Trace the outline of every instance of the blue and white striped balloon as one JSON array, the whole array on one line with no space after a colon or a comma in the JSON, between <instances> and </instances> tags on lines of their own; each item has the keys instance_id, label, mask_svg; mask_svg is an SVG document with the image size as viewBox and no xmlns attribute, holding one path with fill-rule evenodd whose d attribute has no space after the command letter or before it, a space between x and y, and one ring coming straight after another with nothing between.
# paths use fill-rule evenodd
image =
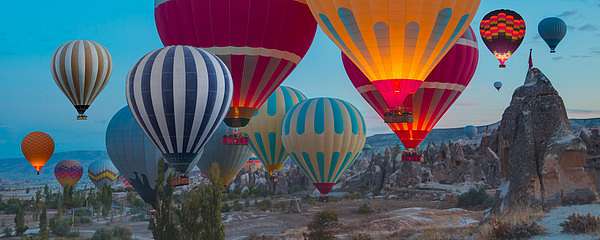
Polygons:
<instances>
[{"instance_id":1,"label":"blue and white striped balloon","mask_svg":"<svg viewBox=\"0 0 600 240\"><path fill-rule=\"evenodd\" d=\"M345 101L333 98L313 98L300 103L287 113L284 119L282 138L284 146L287 151L303 170L322 194L327 194L335 184L339 178L361 152L366 140L366 126L362 115L357 108Z\"/></svg>"},{"instance_id":2,"label":"blue and white striped balloon","mask_svg":"<svg viewBox=\"0 0 600 240\"><path fill-rule=\"evenodd\" d=\"M150 52L144 56L133 68L128 75L126 92L128 103L135 118L142 128L162 153L167 163L179 173L185 173L191 163L222 121L227 112L231 102L233 86L230 72L222 61L215 56L201 49L187 46L170 46Z\"/></svg>"}]
</instances>

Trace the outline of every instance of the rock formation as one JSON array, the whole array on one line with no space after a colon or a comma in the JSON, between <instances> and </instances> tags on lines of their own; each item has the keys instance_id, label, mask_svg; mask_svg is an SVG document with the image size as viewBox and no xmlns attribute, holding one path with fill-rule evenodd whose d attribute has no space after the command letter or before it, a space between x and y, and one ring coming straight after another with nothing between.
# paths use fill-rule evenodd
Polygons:
<instances>
[{"instance_id":1,"label":"rock formation","mask_svg":"<svg viewBox=\"0 0 600 240\"><path fill-rule=\"evenodd\" d=\"M524 85L515 90L510 106L505 111L499 126L496 140L502 175L506 180L507 187L499 206L500 210L529 206L540 203L555 204L583 191L595 195L595 187L590 174L584 170L586 147L581 138L575 136L572 132L563 101L546 76L538 68L531 68L528 72Z\"/></svg>"}]
</instances>

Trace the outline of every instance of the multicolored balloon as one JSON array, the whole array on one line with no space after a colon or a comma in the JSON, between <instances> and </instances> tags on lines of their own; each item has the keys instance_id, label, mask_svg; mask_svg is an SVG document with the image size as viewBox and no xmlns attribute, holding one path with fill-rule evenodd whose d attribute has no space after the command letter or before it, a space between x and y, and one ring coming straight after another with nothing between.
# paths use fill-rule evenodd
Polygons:
<instances>
[{"instance_id":1,"label":"multicolored balloon","mask_svg":"<svg viewBox=\"0 0 600 240\"><path fill-rule=\"evenodd\" d=\"M129 182L144 201L152 206L156 207L156 182L158 171L158 164L162 157L162 154L139 125L132 114L129 107L125 106L116 113L110 121L107 128L105 141L108 154L115 166L119 171Z\"/></svg>"},{"instance_id":2,"label":"multicolored balloon","mask_svg":"<svg viewBox=\"0 0 600 240\"><path fill-rule=\"evenodd\" d=\"M462 36L426 79L424 83L418 91L404 102L403 107L412 111L414 120L410 123L388 123L388 126L395 132L406 148L411 149L416 149L422 142L460 95L470 82L475 72L478 62L478 50L476 36L470 27ZM365 75L361 73L359 68L352 63L349 59L342 55L342 60L347 73L353 84L366 101L371 105L382 118L387 108L386 104L379 92L371 83Z\"/></svg>"},{"instance_id":3,"label":"multicolored balloon","mask_svg":"<svg viewBox=\"0 0 600 240\"><path fill-rule=\"evenodd\" d=\"M96 187L96 188L100 189L104 187L111 187L113 183L117 181L119 174L119 172L110 160L106 159L98 160L91 163L88 167L88 176L92 182Z\"/></svg>"},{"instance_id":4,"label":"multicolored balloon","mask_svg":"<svg viewBox=\"0 0 600 240\"><path fill-rule=\"evenodd\" d=\"M567 33L567 24L561 19L557 17L551 17L543 19L538 26L538 31L540 35L550 48L552 53L556 52L556 48L566 35Z\"/></svg>"},{"instance_id":5,"label":"multicolored balloon","mask_svg":"<svg viewBox=\"0 0 600 240\"><path fill-rule=\"evenodd\" d=\"M27 160L34 168L37 172L38 176L42 168L48 161L51 157L54 151L55 147L54 142L50 135L46 133L42 132L31 132L22 140L21 145L21 149L23 154Z\"/></svg>"},{"instance_id":6,"label":"multicolored balloon","mask_svg":"<svg viewBox=\"0 0 600 240\"><path fill-rule=\"evenodd\" d=\"M269 174L272 175L274 171L278 171L283 168L283 164L288 155L283 146L281 138L281 132L284 116L293 106L306 99L305 95L298 90L290 87L281 86L269 97L266 103L258 111L251 122L245 127L240 130L249 137L249 143L253 151L263 163Z\"/></svg>"},{"instance_id":7,"label":"multicolored balloon","mask_svg":"<svg viewBox=\"0 0 600 240\"><path fill-rule=\"evenodd\" d=\"M252 151L249 146L238 144L224 144L222 136L226 134L230 129L225 123L221 123L217 129L214 136L208 141L204 148L202 153L197 162L198 167L204 175L208 175L209 171L213 164L217 164L220 170L221 182L227 186L233 181L246 161L253 155Z\"/></svg>"},{"instance_id":8,"label":"multicolored balloon","mask_svg":"<svg viewBox=\"0 0 600 240\"><path fill-rule=\"evenodd\" d=\"M65 43L57 49L52 58L52 67L51 71L57 85L60 89L72 103L79 114L77 120L87 120L85 112L104 88L108 82L112 71L112 61L111 56L108 50L99 44L93 41L83 40L76 40Z\"/></svg>"},{"instance_id":9,"label":"multicolored balloon","mask_svg":"<svg viewBox=\"0 0 600 240\"><path fill-rule=\"evenodd\" d=\"M126 95L130 109L138 123L162 153L165 161L179 173L184 174L193 166L192 162L206 142L212 135L225 116L230 105L233 85L229 71L223 62L215 56L201 49L187 46L171 46L152 51L142 58L133 68L128 75Z\"/></svg>"},{"instance_id":10,"label":"multicolored balloon","mask_svg":"<svg viewBox=\"0 0 600 240\"><path fill-rule=\"evenodd\" d=\"M231 71L234 84L232 104L225 121L231 127L243 127L267 99L294 69L304 56L312 43L316 32L316 24L304 0L156 0L155 5L155 21L161 39L164 45L187 45L202 48L220 57Z\"/></svg>"},{"instance_id":11,"label":"multicolored balloon","mask_svg":"<svg viewBox=\"0 0 600 240\"><path fill-rule=\"evenodd\" d=\"M361 152L366 141L366 127L362 114L350 103L334 98L314 98L302 102L291 109L284 118L282 139L284 147L313 183L323 196L329 193L339 178Z\"/></svg>"},{"instance_id":12,"label":"multicolored balloon","mask_svg":"<svg viewBox=\"0 0 600 240\"><path fill-rule=\"evenodd\" d=\"M500 63L500 68L504 68L506 67L505 63L516 51L521 44L526 34L526 24L523 18L517 13L511 10L503 9L493 11L484 16L480 24L480 33L484 43L497 59Z\"/></svg>"},{"instance_id":13,"label":"multicolored balloon","mask_svg":"<svg viewBox=\"0 0 600 240\"><path fill-rule=\"evenodd\" d=\"M54 171L55 178L56 178L63 188L69 187L73 187L77 184L81 177L83 173L83 169L81 165L78 161L72 160L62 160L55 166Z\"/></svg>"},{"instance_id":14,"label":"multicolored balloon","mask_svg":"<svg viewBox=\"0 0 600 240\"><path fill-rule=\"evenodd\" d=\"M499 81L495 81L493 85L496 90L500 91L503 86L503 83Z\"/></svg>"},{"instance_id":15,"label":"multicolored balloon","mask_svg":"<svg viewBox=\"0 0 600 240\"><path fill-rule=\"evenodd\" d=\"M419 0L403 1L377 0L345 1L331 0L306 0L314 16L321 28L361 71L378 91L391 112L401 108L406 97L415 93L429 74L451 48L461 35L469 26L480 4L479 0L438 1L434 4L430 1Z\"/></svg>"}]
</instances>

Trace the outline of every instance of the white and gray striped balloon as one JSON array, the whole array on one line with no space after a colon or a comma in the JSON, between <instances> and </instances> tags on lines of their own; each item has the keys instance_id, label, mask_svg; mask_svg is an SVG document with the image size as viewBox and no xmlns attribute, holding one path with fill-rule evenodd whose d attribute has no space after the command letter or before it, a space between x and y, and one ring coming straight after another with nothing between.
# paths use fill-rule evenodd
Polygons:
<instances>
[{"instance_id":1,"label":"white and gray striped balloon","mask_svg":"<svg viewBox=\"0 0 600 240\"><path fill-rule=\"evenodd\" d=\"M187 46L169 46L146 54L133 68L128 75L126 93L129 106L138 123L163 154L164 159L176 170L181 173L185 173L191 163L222 121L227 112L232 98L233 84L229 70L219 58L201 49Z\"/></svg>"},{"instance_id":2,"label":"white and gray striped balloon","mask_svg":"<svg viewBox=\"0 0 600 240\"><path fill-rule=\"evenodd\" d=\"M108 50L99 44L93 41L83 40L74 40L66 43L59 47L52 57L51 72L56 83L61 90L71 102L79 113L78 120L84 120L88 117L84 115L85 112L106 85L110 77L112 69L112 63L111 56Z\"/></svg>"}]
</instances>

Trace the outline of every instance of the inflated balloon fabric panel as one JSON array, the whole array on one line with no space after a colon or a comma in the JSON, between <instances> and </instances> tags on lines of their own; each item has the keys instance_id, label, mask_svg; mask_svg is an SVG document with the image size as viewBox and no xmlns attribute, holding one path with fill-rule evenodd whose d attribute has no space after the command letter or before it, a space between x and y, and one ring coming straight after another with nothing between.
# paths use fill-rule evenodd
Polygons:
<instances>
[{"instance_id":1,"label":"inflated balloon fabric panel","mask_svg":"<svg viewBox=\"0 0 600 240\"><path fill-rule=\"evenodd\" d=\"M126 177L133 186L135 190L142 198L146 202L155 206L156 196L155 188L157 176L158 163L162 157L162 153L158 149L147 136L135 120L128 106L125 106L116 113L109 122L106 132L106 148L108 154L116 168L120 171L121 175Z\"/></svg>"},{"instance_id":2,"label":"inflated balloon fabric panel","mask_svg":"<svg viewBox=\"0 0 600 240\"><path fill-rule=\"evenodd\" d=\"M54 171L55 176L58 181L63 187L67 186L74 187L80 179L83 173L83 169L79 162L72 160L63 160L56 165Z\"/></svg>"},{"instance_id":3,"label":"inflated balloon fabric panel","mask_svg":"<svg viewBox=\"0 0 600 240\"><path fill-rule=\"evenodd\" d=\"M254 152L263 163L270 173L276 170L281 170L283 166L283 162L288 155L283 146L281 138L281 132L284 116L293 106L306 99L305 95L298 90L290 87L281 86L273 93L255 115L247 126L241 129L249 138L249 143Z\"/></svg>"},{"instance_id":4,"label":"inflated balloon fabric panel","mask_svg":"<svg viewBox=\"0 0 600 240\"><path fill-rule=\"evenodd\" d=\"M183 172L222 121L229 107L233 88L229 71L222 61L213 55L201 49L187 46L171 46L153 51L141 59L130 72L128 79L127 99L133 114L138 122L164 155L169 164L175 164L178 171ZM181 156L176 159L168 159L168 155Z\"/></svg>"},{"instance_id":5,"label":"inflated balloon fabric panel","mask_svg":"<svg viewBox=\"0 0 600 240\"><path fill-rule=\"evenodd\" d=\"M32 132L23 139L21 143L21 149L24 156L37 171L40 171L41 169L47 162L51 157L54 151L55 147L53 139L47 134L42 132Z\"/></svg>"},{"instance_id":6,"label":"inflated balloon fabric panel","mask_svg":"<svg viewBox=\"0 0 600 240\"><path fill-rule=\"evenodd\" d=\"M246 108L255 110L259 108L270 95L287 77L305 55L313 40L316 30L316 24L305 2L294 0L169 0L156 2L155 11L155 19L157 28L162 41L166 45L188 45L202 48L220 57L231 71L234 83L234 92L232 102L232 108Z\"/></svg>"},{"instance_id":7,"label":"inflated balloon fabric panel","mask_svg":"<svg viewBox=\"0 0 600 240\"><path fill-rule=\"evenodd\" d=\"M362 71L372 81L396 79L397 80L406 79L423 81L436 65L468 27L479 5L479 1L468 0L412 1L366 0L307 0L312 12L322 28L328 35L340 48Z\"/></svg>"},{"instance_id":8,"label":"inflated balloon fabric panel","mask_svg":"<svg viewBox=\"0 0 600 240\"><path fill-rule=\"evenodd\" d=\"M86 40L75 40L67 43L61 46L55 53L52 59L52 73L55 81L58 86L71 102L74 106L89 106L107 84L111 74L112 68L112 63L111 56L107 49L95 42Z\"/></svg>"},{"instance_id":9,"label":"inflated balloon fabric panel","mask_svg":"<svg viewBox=\"0 0 600 240\"><path fill-rule=\"evenodd\" d=\"M526 25L524 19L517 13L511 10L501 9L503 10L498 10L488 13L483 19L480 24L480 33L484 42L500 62L502 65L513 55L524 39L526 31Z\"/></svg>"},{"instance_id":10,"label":"inflated balloon fabric panel","mask_svg":"<svg viewBox=\"0 0 600 240\"><path fill-rule=\"evenodd\" d=\"M551 50L555 50L555 49L565 36L567 32L567 25L562 19L555 17L544 18L539 24L538 27L538 31L540 35L549 46Z\"/></svg>"},{"instance_id":11,"label":"inflated balloon fabric panel","mask_svg":"<svg viewBox=\"0 0 600 240\"><path fill-rule=\"evenodd\" d=\"M366 126L362 115L355 107L348 103L338 99L328 98L314 98L302 102L294 107L291 111L286 114L283 127L283 142L288 152L309 178L315 183L335 183L361 152L366 140Z\"/></svg>"},{"instance_id":12,"label":"inflated balloon fabric panel","mask_svg":"<svg viewBox=\"0 0 600 240\"><path fill-rule=\"evenodd\" d=\"M94 183L96 187L101 188L105 186L111 186L117 179L119 175L118 171L111 161L107 159L99 160L92 162L88 168L88 176L93 183Z\"/></svg>"}]
</instances>

